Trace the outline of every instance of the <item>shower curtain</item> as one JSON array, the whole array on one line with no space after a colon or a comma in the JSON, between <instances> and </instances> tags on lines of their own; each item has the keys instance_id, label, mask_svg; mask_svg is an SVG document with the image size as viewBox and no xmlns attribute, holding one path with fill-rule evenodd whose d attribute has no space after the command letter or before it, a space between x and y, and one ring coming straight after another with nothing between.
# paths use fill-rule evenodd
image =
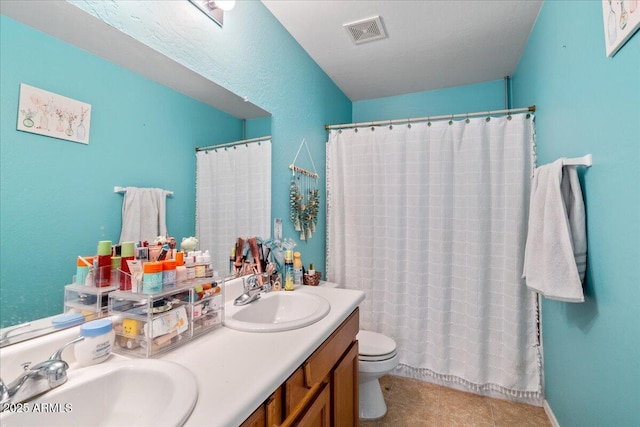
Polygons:
<instances>
[{"instance_id":1,"label":"shower curtain","mask_svg":"<svg viewBox=\"0 0 640 427\"><path fill-rule=\"evenodd\" d=\"M392 337L397 342L400 364L395 373L479 393L537 404L542 404L541 365L537 335L536 297L526 287L522 275L530 183L534 161L534 116L522 114L509 117L471 119L331 131L327 145L327 280L365 291L366 299L361 306L361 329L376 331Z\"/></svg>"},{"instance_id":2,"label":"shower curtain","mask_svg":"<svg viewBox=\"0 0 640 427\"><path fill-rule=\"evenodd\" d=\"M212 150L196 152L196 235L201 250L209 250L212 256L213 268L224 277L229 274L229 260L230 252L238 237L258 236L268 240L270 236L271 201L271 140L263 141Z\"/></svg>"}]
</instances>

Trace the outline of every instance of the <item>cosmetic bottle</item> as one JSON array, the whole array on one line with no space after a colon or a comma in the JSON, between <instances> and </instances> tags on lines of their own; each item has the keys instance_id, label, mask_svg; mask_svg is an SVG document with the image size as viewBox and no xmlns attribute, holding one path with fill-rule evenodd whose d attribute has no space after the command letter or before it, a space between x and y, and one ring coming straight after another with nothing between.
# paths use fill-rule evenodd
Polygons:
<instances>
[{"instance_id":1,"label":"cosmetic bottle","mask_svg":"<svg viewBox=\"0 0 640 427\"><path fill-rule=\"evenodd\" d=\"M201 252L198 252L198 253L195 258L195 277L198 278L204 278L205 276L205 269L206 271L204 258Z\"/></svg>"},{"instance_id":2,"label":"cosmetic bottle","mask_svg":"<svg viewBox=\"0 0 640 427\"><path fill-rule=\"evenodd\" d=\"M80 285L85 285L87 281L87 277L90 271L90 268L93 268L93 261L94 263L93 257L80 257L79 255L77 262L77 267L75 280L75 284Z\"/></svg>"},{"instance_id":3,"label":"cosmetic bottle","mask_svg":"<svg viewBox=\"0 0 640 427\"><path fill-rule=\"evenodd\" d=\"M190 280L195 279L195 265L194 258L191 252L190 251L185 259L185 265L187 273L187 280Z\"/></svg>"},{"instance_id":4,"label":"cosmetic bottle","mask_svg":"<svg viewBox=\"0 0 640 427\"><path fill-rule=\"evenodd\" d=\"M175 256L176 266L176 282L181 283L187 280L187 270L184 264L184 253L180 251L176 253L176 258Z\"/></svg>"},{"instance_id":5,"label":"cosmetic bottle","mask_svg":"<svg viewBox=\"0 0 640 427\"><path fill-rule=\"evenodd\" d=\"M135 259L134 254L135 245L134 242L124 242L121 246L121 265L120 284L119 289L124 291L125 290L131 290L131 277L130 272L129 265L127 261Z\"/></svg>"},{"instance_id":6,"label":"cosmetic bottle","mask_svg":"<svg viewBox=\"0 0 640 427\"><path fill-rule=\"evenodd\" d=\"M94 278L96 287L106 287L110 286L111 276L111 267L112 263L111 259L112 249L112 241L101 241L98 243L97 254L97 270Z\"/></svg>"},{"instance_id":7,"label":"cosmetic bottle","mask_svg":"<svg viewBox=\"0 0 640 427\"><path fill-rule=\"evenodd\" d=\"M164 260L162 263L163 268L162 272L163 282L163 289L170 289L176 286L177 279L176 260Z\"/></svg>"},{"instance_id":8,"label":"cosmetic bottle","mask_svg":"<svg viewBox=\"0 0 640 427\"><path fill-rule=\"evenodd\" d=\"M287 291L294 291L294 275L293 258L293 254L291 250L287 250L285 254L285 266L284 268L285 272L284 277L285 275L284 290Z\"/></svg>"},{"instance_id":9,"label":"cosmetic bottle","mask_svg":"<svg viewBox=\"0 0 640 427\"><path fill-rule=\"evenodd\" d=\"M144 276L143 277L142 292L146 294L152 294L157 293L162 291L163 285L162 262L154 262L150 261L143 265Z\"/></svg>"},{"instance_id":10,"label":"cosmetic bottle","mask_svg":"<svg viewBox=\"0 0 640 427\"><path fill-rule=\"evenodd\" d=\"M121 267L121 256L112 256L111 259L111 280L110 285L113 286L119 286L119 271Z\"/></svg>"},{"instance_id":11,"label":"cosmetic bottle","mask_svg":"<svg viewBox=\"0 0 640 427\"><path fill-rule=\"evenodd\" d=\"M83 324L80 328L80 335L84 337L84 340L79 342L74 345L74 354L76 359L80 366L87 366L103 362L109 357L115 340L115 333L113 329L112 319L100 319Z\"/></svg>"},{"instance_id":12,"label":"cosmetic bottle","mask_svg":"<svg viewBox=\"0 0 640 427\"><path fill-rule=\"evenodd\" d=\"M296 251L294 254L293 266L294 284L295 286L302 285L303 272L302 265L301 256L300 252Z\"/></svg>"},{"instance_id":13,"label":"cosmetic bottle","mask_svg":"<svg viewBox=\"0 0 640 427\"><path fill-rule=\"evenodd\" d=\"M204 277L209 278L213 277L213 268L211 262L211 256L208 250L207 249L203 255L202 254L204 266L205 268Z\"/></svg>"}]
</instances>

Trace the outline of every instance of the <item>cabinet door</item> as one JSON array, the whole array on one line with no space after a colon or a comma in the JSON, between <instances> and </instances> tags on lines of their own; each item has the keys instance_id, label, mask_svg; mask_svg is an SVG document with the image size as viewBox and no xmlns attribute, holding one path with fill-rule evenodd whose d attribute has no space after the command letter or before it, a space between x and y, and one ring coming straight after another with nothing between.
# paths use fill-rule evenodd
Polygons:
<instances>
[{"instance_id":1,"label":"cabinet door","mask_svg":"<svg viewBox=\"0 0 640 427\"><path fill-rule=\"evenodd\" d=\"M298 368L287 380L284 386L285 391L284 394L284 414L285 418L291 414L310 391L311 387L306 386L303 368Z\"/></svg>"},{"instance_id":2,"label":"cabinet door","mask_svg":"<svg viewBox=\"0 0 640 427\"><path fill-rule=\"evenodd\" d=\"M341 360L336 365L332 373L331 385L332 395L332 412L333 426L340 427L358 427L359 408L358 371L358 342L355 341Z\"/></svg>"},{"instance_id":3,"label":"cabinet door","mask_svg":"<svg viewBox=\"0 0 640 427\"><path fill-rule=\"evenodd\" d=\"M280 387L272 394L265 404L266 412L266 427L271 427L279 425L282 421L283 418L282 413L282 387Z\"/></svg>"},{"instance_id":4,"label":"cabinet door","mask_svg":"<svg viewBox=\"0 0 640 427\"><path fill-rule=\"evenodd\" d=\"M308 407L304 415L300 418L299 422L293 424L298 427L330 427L330 387L325 383L322 384L321 390L313 402Z\"/></svg>"},{"instance_id":5,"label":"cabinet door","mask_svg":"<svg viewBox=\"0 0 640 427\"><path fill-rule=\"evenodd\" d=\"M241 425L240 427L265 427L266 423L266 413L264 405L260 405Z\"/></svg>"},{"instance_id":6,"label":"cabinet door","mask_svg":"<svg viewBox=\"0 0 640 427\"><path fill-rule=\"evenodd\" d=\"M279 427L329 427L331 424L331 398L330 387L328 383L329 377L326 381L318 382L313 387L306 389L307 391L303 397L299 399L293 408L287 410L286 418Z\"/></svg>"}]
</instances>

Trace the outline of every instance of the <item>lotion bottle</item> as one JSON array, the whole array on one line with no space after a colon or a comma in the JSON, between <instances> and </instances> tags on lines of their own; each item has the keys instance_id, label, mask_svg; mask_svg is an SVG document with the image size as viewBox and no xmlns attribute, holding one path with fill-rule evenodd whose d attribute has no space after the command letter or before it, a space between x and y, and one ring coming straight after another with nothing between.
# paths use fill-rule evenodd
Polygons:
<instances>
[{"instance_id":1,"label":"lotion bottle","mask_svg":"<svg viewBox=\"0 0 640 427\"><path fill-rule=\"evenodd\" d=\"M294 291L294 275L293 258L293 254L291 250L287 250L285 254L285 269L284 267L285 272L284 291Z\"/></svg>"},{"instance_id":2,"label":"lotion bottle","mask_svg":"<svg viewBox=\"0 0 640 427\"><path fill-rule=\"evenodd\" d=\"M300 252L296 251L295 253L294 251L293 269L294 283L295 286L302 285L303 270L302 265L301 256Z\"/></svg>"}]
</instances>

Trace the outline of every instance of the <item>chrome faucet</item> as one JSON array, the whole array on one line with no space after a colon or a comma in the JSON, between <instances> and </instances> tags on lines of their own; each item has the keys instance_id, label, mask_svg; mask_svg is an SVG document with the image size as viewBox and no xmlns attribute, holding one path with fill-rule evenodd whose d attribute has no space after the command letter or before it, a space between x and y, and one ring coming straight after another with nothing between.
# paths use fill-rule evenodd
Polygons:
<instances>
[{"instance_id":1,"label":"chrome faucet","mask_svg":"<svg viewBox=\"0 0 640 427\"><path fill-rule=\"evenodd\" d=\"M258 275L252 275L243 277L243 285L245 292L238 297L234 301L234 305L241 306L249 304L259 299L262 291L267 292L270 288L270 284L266 283L264 284L260 284L258 279Z\"/></svg>"},{"instance_id":2,"label":"chrome faucet","mask_svg":"<svg viewBox=\"0 0 640 427\"><path fill-rule=\"evenodd\" d=\"M23 402L43 393L59 386L66 382L67 378L67 370L69 366L61 357L63 350L68 346L84 340L84 337L79 337L65 344L53 354L46 361L39 363L34 366L30 366L30 362L22 364L24 371L19 377L7 386L4 383L0 378L1 411L8 406L9 403L18 403Z\"/></svg>"}]
</instances>

